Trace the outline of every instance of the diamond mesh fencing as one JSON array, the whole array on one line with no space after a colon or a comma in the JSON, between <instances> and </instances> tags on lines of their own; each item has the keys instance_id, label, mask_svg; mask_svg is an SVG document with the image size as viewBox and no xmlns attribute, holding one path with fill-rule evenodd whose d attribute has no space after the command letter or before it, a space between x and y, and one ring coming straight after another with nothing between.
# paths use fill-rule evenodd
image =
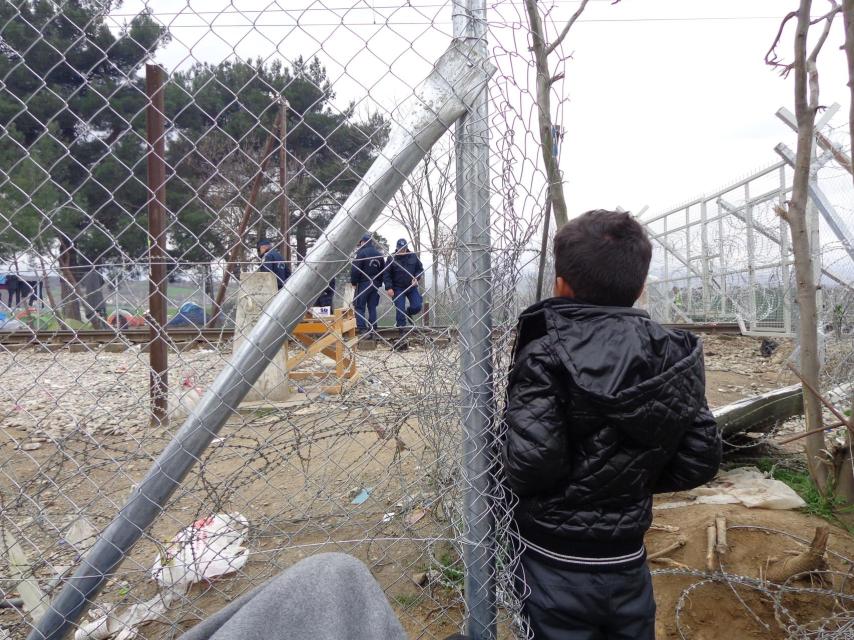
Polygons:
<instances>
[{"instance_id":1,"label":"diamond mesh fencing","mask_svg":"<svg viewBox=\"0 0 854 640\"><path fill-rule=\"evenodd\" d=\"M516 317L538 297L538 268L552 274L550 261L538 264L548 189L536 102L538 80L523 3L468 0L234 2L143 0L8 0L0 4L0 624L1 637L174 638L306 556L328 551L348 552L367 564L411 638L442 638L466 626L473 638L528 637L512 587L516 551L509 534L513 497L502 493L496 444ZM663 322L743 322L748 333L786 337L797 327L790 253L773 207L787 195L792 176L784 164L646 222L658 243L646 305ZM851 379L851 256L820 218L826 389ZM829 160L819 169L819 184L837 211L851 219L851 177ZM560 46L549 87L558 124L564 60ZM554 42L564 27L552 5L542 7L547 38ZM658 570L698 578L677 603L676 622L691 591L708 583L708 575ZM728 576L735 587L760 588L748 578Z\"/></svg>"},{"instance_id":2,"label":"diamond mesh fencing","mask_svg":"<svg viewBox=\"0 0 854 640\"><path fill-rule=\"evenodd\" d=\"M443 637L470 620L484 634L513 625L513 612L494 604L493 585L512 559L496 557L495 533L508 523L507 510L494 494L496 398L500 400L516 312L533 299L531 239L541 222L545 179L538 157L529 51L514 40L525 15L516 3L499 3L487 14L478 2L386 3L343 2L203 3L13 0L0 4L0 370L2 539L0 628L16 639L34 631L99 638L144 627L145 637L171 638L308 554L342 550L364 561L379 581L410 637ZM374 254L356 254L368 236Z\"/></svg>"}]
</instances>

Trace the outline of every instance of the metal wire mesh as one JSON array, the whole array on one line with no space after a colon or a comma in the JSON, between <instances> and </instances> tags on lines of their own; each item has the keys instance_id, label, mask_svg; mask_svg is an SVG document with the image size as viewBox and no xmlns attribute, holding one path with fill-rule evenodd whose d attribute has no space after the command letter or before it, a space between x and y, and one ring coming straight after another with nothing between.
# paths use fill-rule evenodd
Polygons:
<instances>
[{"instance_id":1,"label":"metal wire mesh","mask_svg":"<svg viewBox=\"0 0 854 640\"><path fill-rule=\"evenodd\" d=\"M54 597L74 583L73 570L143 485L189 423L207 443L189 457L193 467L173 484L123 563L108 572L105 588L81 624L100 619L129 628L132 615L147 611L146 637L171 638L306 555L331 550L350 552L369 564L411 637L442 638L473 617L486 638L496 623L503 634L525 635L512 585L515 551L509 538L511 497L501 495L494 442L516 315L535 298L537 232L543 221L546 181L538 150L533 67L523 6L510 0L493 3L484 21L482 3L443 0L420 3L211 2L11 0L0 5L0 392L1 629L23 639ZM650 286L649 308L663 321L730 321L740 313L754 331L789 332L787 253L774 242L773 199L787 191L784 169L776 195L753 203L754 264L743 261L745 226L723 203L739 207L765 191L753 185L749 195L721 194L677 211L685 219L660 230L685 260L659 259L665 277ZM359 340L351 279L355 238L369 232L385 261L402 237L423 264L421 312L411 297L397 309L402 287L381 282L375 340ZM266 236L292 273L279 294L275 275L262 273L255 243ZM833 336L850 336L850 296L824 291ZM851 351L831 350L826 370L844 378ZM230 548L205 556L192 544L211 533ZM496 68L483 99L455 85L487 76ZM257 383L234 373L249 361L269 364ZM850 196L842 180L826 187L835 203ZM163 76L145 84L149 63L163 66ZM424 77L431 77L446 94L424 92ZM839 252L826 255L825 268L836 273ZM383 170L400 188L389 189L377 180ZM225 423L215 427L206 419L218 411ZM674 287L683 292L681 304L667 298ZM376 216L363 212L379 200Z\"/></svg>"},{"instance_id":2,"label":"metal wire mesh","mask_svg":"<svg viewBox=\"0 0 854 640\"><path fill-rule=\"evenodd\" d=\"M183 423L199 425L209 441L120 566L112 569L89 617L126 624L136 605L153 611L152 637L175 637L194 623L307 554L328 550L349 551L369 564L412 637L441 637L463 625L465 610L463 558L494 576L494 548L472 539L471 501L480 499L501 528L509 516L487 493L495 463L490 437L495 403L469 400L485 385L501 388L516 310L525 303L516 286L535 258L527 246L540 221L544 172L525 151L538 143L532 116L529 58L513 39L523 15L515 3L499 3L486 23L471 3L447 2L368 7L365 3L234 3L97 2L13 0L0 6L0 220L3 452L0 458L3 546L1 628L22 638L71 579L74 568L177 440ZM351 283L352 247L341 239L348 218L388 259L401 237L422 262L420 314L412 298L398 312L399 283L381 283L376 340L359 340ZM455 36L469 67L499 67L482 102L459 128L427 143L425 131L454 124L441 114L454 99L469 105L440 59ZM170 588L167 577L202 568L202 558L182 559L176 534L195 540L214 525L241 536L243 548L220 576ZM254 350L271 362L244 402L219 408L228 418L215 432L207 421L210 390ZM286 341L275 276L261 273L255 242L266 237L293 274L283 285L303 318ZM388 149L408 136L424 159L404 170ZM388 166L403 186L389 193L369 181L377 166ZM372 198L391 201L369 226L354 211ZM276 325L283 347L249 337L255 324ZM432 73L452 96L426 95L420 80ZM485 626L510 619L487 602ZM333 276L332 299L317 299ZM419 108L436 122L418 124ZM504 212L494 222L484 207ZM36 590L31 601L17 584Z\"/></svg>"}]
</instances>

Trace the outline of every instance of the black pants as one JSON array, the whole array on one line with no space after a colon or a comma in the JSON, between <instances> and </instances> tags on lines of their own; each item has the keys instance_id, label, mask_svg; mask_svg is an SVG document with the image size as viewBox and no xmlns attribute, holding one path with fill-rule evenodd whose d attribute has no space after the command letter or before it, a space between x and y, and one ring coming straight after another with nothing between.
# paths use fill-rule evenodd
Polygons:
<instances>
[{"instance_id":1,"label":"black pants","mask_svg":"<svg viewBox=\"0 0 854 640\"><path fill-rule=\"evenodd\" d=\"M646 565L631 569L613 572L588 572L568 571L544 562L539 556L529 551L523 554L517 575L519 594L530 594L524 599L523 610L531 626L535 640L655 640L655 606L650 572Z\"/></svg>"}]
</instances>

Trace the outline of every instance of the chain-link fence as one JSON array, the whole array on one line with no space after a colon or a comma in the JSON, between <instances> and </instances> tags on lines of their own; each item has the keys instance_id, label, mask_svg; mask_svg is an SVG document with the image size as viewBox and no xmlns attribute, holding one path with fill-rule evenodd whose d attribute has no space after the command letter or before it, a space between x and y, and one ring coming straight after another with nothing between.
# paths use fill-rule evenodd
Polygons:
<instances>
[{"instance_id":1,"label":"chain-link fence","mask_svg":"<svg viewBox=\"0 0 854 640\"><path fill-rule=\"evenodd\" d=\"M532 293L518 286L534 260L528 244L542 217L544 172L527 150L537 147L528 52L513 40L524 14L516 3L498 3L489 18L479 2L395 3L173 3L157 0L98 2L11 0L0 5L0 306L2 565L0 628L23 639L40 619L42 633L80 629L94 621L134 630L146 619L149 637L175 637L204 617L309 553L347 551L369 564L411 637L441 637L460 628L467 614L484 632L511 619L497 612L490 585L496 580L494 530L508 516L488 495L494 468L489 432L495 416L492 388L501 389L516 311ZM367 235L374 254L355 254Z\"/></svg>"},{"instance_id":2,"label":"chain-link fence","mask_svg":"<svg viewBox=\"0 0 854 640\"><path fill-rule=\"evenodd\" d=\"M410 637L442 638L468 622L475 638L522 634L509 584L514 562L506 497L498 494L494 439L516 315L536 297L539 236L546 198L535 99L536 78L523 4L454 0L419 3L214 2L13 0L0 4L0 438L0 629L19 639L35 630L95 637L138 630L146 637L171 638L305 556L325 551L350 552L371 567ZM788 261L772 209L784 187L769 197L759 186L679 210L685 221L653 232L672 236L682 259L654 265L649 308L661 320L730 322L753 301L756 314L743 316L755 330L787 331L783 284ZM852 300L845 290L825 286L826 335L849 337ZM724 205L753 216L753 252L769 262L744 268L744 223ZM834 204L850 208L849 185L836 175L834 184L821 182ZM845 376L851 351L829 349L826 371ZM838 245L822 266L850 284ZM544 7L545 28L552 37L561 31ZM562 74L557 69L551 87L558 97ZM711 232L699 233L703 214Z\"/></svg>"}]
</instances>

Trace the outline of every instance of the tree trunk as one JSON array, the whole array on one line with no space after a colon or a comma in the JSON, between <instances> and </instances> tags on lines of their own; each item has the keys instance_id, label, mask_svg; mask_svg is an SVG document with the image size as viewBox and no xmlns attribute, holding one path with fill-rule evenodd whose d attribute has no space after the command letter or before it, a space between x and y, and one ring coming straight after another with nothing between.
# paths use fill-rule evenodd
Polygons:
<instances>
[{"instance_id":1,"label":"tree trunk","mask_svg":"<svg viewBox=\"0 0 854 640\"><path fill-rule=\"evenodd\" d=\"M539 263L537 283L536 294L536 302L542 301L545 269L547 258L548 244L551 213L551 200L548 200L546 204L545 216L543 233L541 245L541 253Z\"/></svg>"},{"instance_id":2,"label":"tree trunk","mask_svg":"<svg viewBox=\"0 0 854 640\"><path fill-rule=\"evenodd\" d=\"M302 213L296 226L297 261L301 262L304 260L307 253L307 214Z\"/></svg>"},{"instance_id":3,"label":"tree trunk","mask_svg":"<svg viewBox=\"0 0 854 640\"><path fill-rule=\"evenodd\" d=\"M850 92L849 121L849 131L851 139L851 148L848 154L854 159L854 0L843 0L843 17L846 37L844 46L846 53L848 65L848 74L849 78L848 85Z\"/></svg>"},{"instance_id":4,"label":"tree trunk","mask_svg":"<svg viewBox=\"0 0 854 640\"><path fill-rule=\"evenodd\" d=\"M84 290L86 313L87 318L94 329L104 329L108 327L106 321L106 304L103 291L104 280L102 275L94 265L87 268L87 270L81 278L80 283Z\"/></svg>"},{"instance_id":5,"label":"tree trunk","mask_svg":"<svg viewBox=\"0 0 854 640\"><path fill-rule=\"evenodd\" d=\"M811 0L801 0L798 16L798 24L795 39L795 108L798 127L797 144L792 194L786 217L790 227L797 283L797 298L799 309L800 372L806 382L818 389L820 370L817 325L816 284L807 218L808 192L818 98L816 86L811 95L810 88L807 51L807 38L810 25ZM824 434L818 430L822 425L822 409L819 400L805 390L804 395L806 431L816 431L805 438L807 460L811 475L820 491L824 494L828 489L828 467Z\"/></svg>"},{"instance_id":6,"label":"tree trunk","mask_svg":"<svg viewBox=\"0 0 854 640\"><path fill-rule=\"evenodd\" d=\"M535 0L525 0L526 7L533 43L532 48L534 55L537 72L536 80L539 129L542 155L548 181L549 198L552 202L557 229L568 221L567 209L560 172L552 138L552 121L550 99L550 91L553 83L549 68L542 22Z\"/></svg>"},{"instance_id":7,"label":"tree trunk","mask_svg":"<svg viewBox=\"0 0 854 640\"><path fill-rule=\"evenodd\" d=\"M56 315L59 311L49 284L49 273L47 268L41 251L37 253L43 276L43 292L47 295L52 313Z\"/></svg>"},{"instance_id":8,"label":"tree trunk","mask_svg":"<svg viewBox=\"0 0 854 640\"><path fill-rule=\"evenodd\" d=\"M60 239L60 251L58 259L60 270L61 293L62 299L62 314L65 320L73 320L81 322L82 318L80 308L80 296L78 288L77 279L74 273L74 269L76 265L75 253L69 244Z\"/></svg>"}]
</instances>

